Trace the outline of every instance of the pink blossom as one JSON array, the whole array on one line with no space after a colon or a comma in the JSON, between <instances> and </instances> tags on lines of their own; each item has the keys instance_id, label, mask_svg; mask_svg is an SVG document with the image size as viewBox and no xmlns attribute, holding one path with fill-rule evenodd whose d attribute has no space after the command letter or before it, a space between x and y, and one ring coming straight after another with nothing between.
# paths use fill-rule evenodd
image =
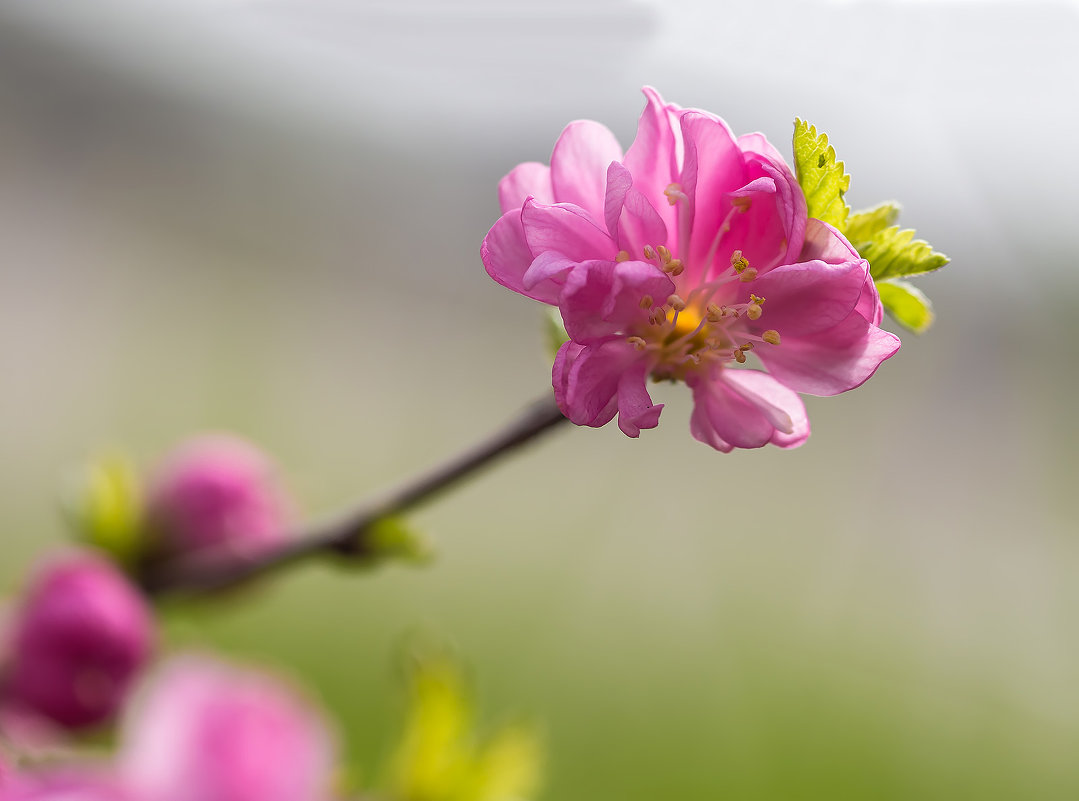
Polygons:
<instances>
[{"instance_id":1,"label":"pink blossom","mask_svg":"<svg viewBox=\"0 0 1079 801\"><path fill-rule=\"evenodd\" d=\"M335 749L321 717L291 689L266 676L210 660L191 656L175 658L161 669L125 722L118 761L121 773L141 797L159 801L313 801L327 797Z\"/></svg>"},{"instance_id":2,"label":"pink blossom","mask_svg":"<svg viewBox=\"0 0 1079 801\"><path fill-rule=\"evenodd\" d=\"M272 464L257 448L237 438L217 434L192 440L166 460L151 487L148 509L149 526L154 539L152 556L159 558L185 557L190 559L251 558L286 539L290 505L277 481Z\"/></svg>"},{"instance_id":3,"label":"pink blossom","mask_svg":"<svg viewBox=\"0 0 1079 801\"><path fill-rule=\"evenodd\" d=\"M46 563L32 580L13 616L10 656L0 695L5 706L16 715L38 715L69 729L100 724L113 716L125 698L129 687L150 655L153 637L152 617L142 597L113 564L89 552L71 552Z\"/></svg>"},{"instance_id":4,"label":"pink blossom","mask_svg":"<svg viewBox=\"0 0 1079 801\"><path fill-rule=\"evenodd\" d=\"M593 121L576 121L567 126L555 146L549 166L528 162L513 169L498 185L503 214L486 236L480 251L486 270L497 282L523 295L558 307L570 338L557 354L553 369L554 394L564 414L577 425L602 426L617 416L620 429L631 437L657 425L662 407L652 402L646 380L684 381L693 393L692 435L719 450L803 444L810 430L799 394L834 395L859 386L899 347L899 338L878 328L882 310L867 264L834 228L808 216L803 192L782 157L760 133L736 137L716 115L665 103L654 90L645 88L647 102L634 143L625 154L609 129ZM743 369L749 358L756 358L764 370Z\"/></svg>"}]
</instances>

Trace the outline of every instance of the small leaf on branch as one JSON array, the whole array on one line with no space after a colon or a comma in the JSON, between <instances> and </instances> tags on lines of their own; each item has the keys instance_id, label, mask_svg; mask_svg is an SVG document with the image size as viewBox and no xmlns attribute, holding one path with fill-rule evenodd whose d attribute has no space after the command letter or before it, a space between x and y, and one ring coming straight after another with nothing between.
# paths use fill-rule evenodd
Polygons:
<instances>
[{"instance_id":1,"label":"small leaf on branch","mask_svg":"<svg viewBox=\"0 0 1079 801\"><path fill-rule=\"evenodd\" d=\"M871 275L875 281L891 278L920 275L940 268L949 262L949 258L943 254L935 251L925 240L914 240L914 229L900 229L897 225L893 225L876 233L868 243L859 243L851 240L862 256L869 261Z\"/></svg>"},{"instance_id":2,"label":"small leaf on branch","mask_svg":"<svg viewBox=\"0 0 1079 801\"><path fill-rule=\"evenodd\" d=\"M398 559L408 562L420 564L429 562L432 557L432 550L426 538L401 517L391 515L377 520L366 532L366 542L375 561L382 561L386 559Z\"/></svg>"},{"instance_id":3,"label":"small leaf on branch","mask_svg":"<svg viewBox=\"0 0 1079 801\"><path fill-rule=\"evenodd\" d=\"M930 327L934 318L930 301L921 291L906 281L895 279L881 280L876 284L883 306L895 320L915 333L922 333Z\"/></svg>"},{"instance_id":4,"label":"small leaf on branch","mask_svg":"<svg viewBox=\"0 0 1079 801\"><path fill-rule=\"evenodd\" d=\"M796 118L793 146L796 176L807 200L808 216L822 220L843 231L850 213L850 209L843 197L850 184L850 176L845 173L843 162L837 161L834 148L829 144L827 134L818 134L815 126Z\"/></svg>"},{"instance_id":5,"label":"small leaf on branch","mask_svg":"<svg viewBox=\"0 0 1079 801\"><path fill-rule=\"evenodd\" d=\"M142 546L143 505L142 492L136 471L128 459L115 453L97 459L87 467L65 507L81 539L107 553L122 566L131 567L140 555Z\"/></svg>"},{"instance_id":6,"label":"small leaf on branch","mask_svg":"<svg viewBox=\"0 0 1079 801\"><path fill-rule=\"evenodd\" d=\"M546 310L545 319L545 324L546 342L549 353L552 357L556 354L563 344L569 340L569 336L566 330L558 308L551 307Z\"/></svg>"},{"instance_id":7,"label":"small leaf on branch","mask_svg":"<svg viewBox=\"0 0 1079 801\"><path fill-rule=\"evenodd\" d=\"M865 246L881 231L897 223L901 207L896 202L884 202L874 208L853 213L849 217L845 227L842 231L850 243L857 248Z\"/></svg>"}]
</instances>

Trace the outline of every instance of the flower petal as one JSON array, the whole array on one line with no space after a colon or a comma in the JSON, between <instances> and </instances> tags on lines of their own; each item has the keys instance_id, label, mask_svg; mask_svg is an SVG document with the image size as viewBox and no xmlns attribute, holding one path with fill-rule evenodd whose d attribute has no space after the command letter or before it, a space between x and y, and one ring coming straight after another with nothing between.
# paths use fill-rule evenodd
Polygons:
<instances>
[{"instance_id":1,"label":"flower petal","mask_svg":"<svg viewBox=\"0 0 1079 801\"><path fill-rule=\"evenodd\" d=\"M642 366L646 374L648 368L646 356L620 338L614 338L578 349L567 342L560 351L561 364L556 360L559 371L553 375L554 379L562 382L562 388L555 391L562 412L575 424L599 427L610 421L619 408L619 394L625 374L631 373L624 386L630 394L625 401L629 427L646 427L653 414L658 420L658 410L651 410L650 398L645 404L639 394L644 392ZM636 386L636 376L640 376L640 385Z\"/></svg>"},{"instance_id":2,"label":"flower petal","mask_svg":"<svg viewBox=\"0 0 1079 801\"><path fill-rule=\"evenodd\" d=\"M728 368L719 367L708 373L692 377L689 382L693 392L694 408L691 418L691 432L695 438L721 451L728 452L733 448L757 448L769 443L776 429L754 402L748 400L727 382Z\"/></svg>"},{"instance_id":3,"label":"flower petal","mask_svg":"<svg viewBox=\"0 0 1079 801\"><path fill-rule=\"evenodd\" d=\"M893 355L901 347L898 337L871 324L858 311L853 311L848 317L833 327L801 337L784 339L779 346L763 345L754 351L771 374L779 381L795 391L821 396L835 395L860 386L873 374L882 362Z\"/></svg>"},{"instance_id":4,"label":"flower petal","mask_svg":"<svg viewBox=\"0 0 1079 801\"><path fill-rule=\"evenodd\" d=\"M480 251L481 259L488 274L498 283L524 296L553 305L557 303L562 288L558 283L551 281L540 282L535 281L526 289L523 278L534 260L526 241L521 211L511 210L503 215L490 230L482 243Z\"/></svg>"},{"instance_id":5,"label":"flower petal","mask_svg":"<svg viewBox=\"0 0 1079 801\"><path fill-rule=\"evenodd\" d=\"M797 260L804 239L807 220L807 206L804 194L794 174L780 153L761 134L751 134L740 138L738 142L744 153L751 171L754 163L759 164L764 173L775 180L778 197L777 208L784 220L786 235L786 249L780 263L789 263Z\"/></svg>"},{"instance_id":6,"label":"flower petal","mask_svg":"<svg viewBox=\"0 0 1079 801\"><path fill-rule=\"evenodd\" d=\"M693 265L704 265L721 226L732 208L729 194L745 184L748 176L743 160L732 133L725 123L708 115L687 111L680 119L685 151L681 180L682 189L689 199L678 204L679 220L679 253Z\"/></svg>"},{"instance_id":7,"label":"flower petal","mask_svg":"<svg viewBox=\"0 0 1079 801\"><path fill-rule=\"evenodd\" d=\"M555 199L562 203L571 203L583 208L596 219L602 219L607 179L607 168L612 161L622 161L623 155L621 147L611 131L602 124L589 120L579 120L569 124L563 131L552 152L550 177Z\"/></svg>"},{"instance_id":8,"label":"flower petal","mask_svg":"<svg viewBox=\"0 0 1079 801\"><path fill-rule=\"evenodd\" d=\"M797 447L806 441L810 432L809 422L803 402L797 394L766 373L756 370L730 369L725 372L725 380L729 386L758 409L775 429L769 443L785 448Z\"/></svg>"},{"instance_id":9,"label":"flower petal","mask_svg":"<svg viewBox=\"0 0 1079 801\"><path fill-rule=\"evenodd\" d=\"M625 330L634 322L641 321L647 316L641 301L646 294L654 298L666 298L675 291L674 282L653 264L639 261L589 261L580 263L574 271L568 274L559 304L567 332L574 341L585 345Z\"/></svg>"},{"instance_id":10,"label":"flower petal","mask_svg":"<svg viewBox=\"0 0 1079 801\"><path fill-rule=\"evenodd\" d=\"M526 162L518 165L499 182L498 191L500 205L503 213L522 207L526 199L531 196L541 203L550 204L555 203L551 180L551 172L549 166L535 162Z\"/></svg>"},{"instance_id":11,"label":"flower petal","mask_svg":"<svg viewBox=\"0 0 1079 801\"><path fill-rule=\"evenodd\" d=\"M622 372L618 385L618 424L621 431L631 438L638 438L641 430L657 427L663 404L654 404L646 388L646 381L650 365L644 360L639 360Z\"/></svg>"},{"instance_id":12,"label":"flower petal","mask_svg":"<svg viewBox=\"0 0 1079 801\"><path fill-rule=\"evenodd\" d=\"M655 247L667 241L667 229L660 215L644 195L632 186L633 180L628 169L622 163L612 162L608 169L607 191L605 199L604 215L607 229L620 250L625 250L633 256L642 253L645 244Z\"/></svg>"},{"instance_id":13,"label":"flower petal","mask_svg":"<svg viewBox=\"0 0 1079 801\"><path fill-rule=\"evenodd\" d=\"M678 119L683 112L678 106L666 103L654 89L645 86L646 106L639 120L636 136L622 161L632 174L635 187L645 196L660 215L668 231L676 231L676 212L674 207L668 205L663 192L673 182L678 182L681 170L682 152L681 132Z\"/></svg>"},{"instance_id":14,"label":"flower petal","mask_svg":"<svg viewBox=\"0 0 1079 801\"><path fill-rule=\"evenodd\" d=\"M543 205L530 198L525 202L521 212L525 240L533 256L538 256L548 250L556 251L575 261L594 259L614 259L618 249L608 234L597 226L592 217L581 207L566 203Z\"/></svg>"},{"instance_id":15,"label":"flower petal","mask_svg":"<svg viewBox=\"0 0 1079 801\"><path fill-rule=\"evenodd\" d=\"M839 324L851 314L859 300L864 285L868 279L868 264L863 259L837 264L828 264L820 260L780 266L759 277L750 288L752 292L765 298L762 317L753 326L759 331L775 329L787 340L826 329Z\"/></svg>"},{"instance_id":16,"label":"flower petal","mask_svg":"<svg viewBox=\"0 0 1079 801\"><path fill-rule=\"evenodd\" d=\"M861 256L843 235L830 225L816 219L810 218L807 225L805 240L800 259L805 260L816 259L835 264L853 260L860 260ZM875 285L871 277L864 282L856 308L859 313L872 324L879 326L883 316L883 308Z\"/></svg>"}]
</instances>

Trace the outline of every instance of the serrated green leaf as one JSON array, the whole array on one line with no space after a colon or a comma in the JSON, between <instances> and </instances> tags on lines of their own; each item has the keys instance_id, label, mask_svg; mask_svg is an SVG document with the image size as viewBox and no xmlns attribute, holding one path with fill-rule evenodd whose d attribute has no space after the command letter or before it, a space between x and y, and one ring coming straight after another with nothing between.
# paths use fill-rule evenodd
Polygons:
<instances>
[{"instance_id":1,"label":"serrated green leaf","mask_svg":"<svg viewBox=\"0 0 1079 801\"><path fill-rule=\"evenodd\" d=\"M552 358L569 338L559 311L556 307L551 307L547 309L545 316L545 326L546 342L549 353Z\"/></svg>"},{"instance_id":2,"label":"serrated green leaf","mask_svg":"<svg viewBox=\"0 0 1079 801\"><path fill-rule=\"evenodd\" d=\"M884 309L900 324L916 333L922 333L930 327L934 318L931 303L924 293L906 281L893 279L881 281L876 284Z\"/></svg>"},{"instance_id":3,"label":"serrated green leaf","mask_svg":"<svg viewBox=\"0 0 1079 801\"><path fill-rule=\"evenodd\" d=\"M862 257L869 261L871 276L878 281L890 278L919 275L938 269L948 263L948 257L941 253L934 251L926 241L914 239L915 230L911 229L902 229L893 225L879 232L867 243L857 247Z\"/></svg>"},{"instance_id":4,"label":"serrated green leaf","mask_svg":"<svg viewBox=\"0 0 1079 801\"><path fill-rule=\"evenodd\" d=\"M818 134L815 126L796 118L793 146L796 176L806 198L809 216L830 224L843 231L851 210L843 197L850 185L850 176L845 173L843 162L837 161L834 148L829 144L827 134Z\"/></svg>"},{"instance_id":5,"label":"serrated green leaf","mask_svg":"<svg viewBox=\"0 0 1079 801\"><path fill-rule=\"evenodd\" d=\"M874 208L853 213L848 218L845 227L842 231L850 243L857 248L868 244L874 236L888 227L897 223L901 207L896 202L884 202Z\"/></svg>"}]
</instances>

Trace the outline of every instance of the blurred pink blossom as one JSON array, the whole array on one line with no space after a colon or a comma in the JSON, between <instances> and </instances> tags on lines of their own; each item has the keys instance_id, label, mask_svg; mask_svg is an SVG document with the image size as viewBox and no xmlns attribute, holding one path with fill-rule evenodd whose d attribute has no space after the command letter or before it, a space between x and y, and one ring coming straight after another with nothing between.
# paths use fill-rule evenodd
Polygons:
<instances>
[{"instance_id":1,"label":"blurred pink blossom","mask_svg":"<svg viewBox=\"0 0 1079 801\"><path fill-rule=\"evenodd\" d=\"M148 504L148 520L153 540L153 556L168 558L182 556L189 559L231 557L241 559L255 556L286 538L290 504L277 481L274 468L269 459L251 444L232 436L214 435L192 440L180 448L164 462L151 487Z\"/></svg>"},{"instance_id":2,"label":"blurred pink blossom","mask_svg":"<svg viewBox=\"0 0 1079 801\"><path fill-rule=\"evenodd\" d=\"M292 689L264 675L203 658L188 656L173 659L154 677L123 723L118 768L139 797L159 801L316 801L328 797L334 758L334 743L320 715Z\"/></svg>"},{"instance_id":3,"label":"blurred pink blossom","mask_svg":"<svg viewBox=\"0 0 1079 801\"><path fill-rule=\"evenodd\" d=\"M91 552L68 552L45 563L34 577L14 611L10 635L8 661L0 692L5 711L12 716L39 716L67 728L79 728L106 722L119 709L132 683L150 656L153 638L153 619L141 595L112 563Z\"/></svg>"},{"instance_id":4,"label":"blurred pink blossom","mask_svg":"<svg viewBox=\"0 0 1079 801\"><path fill-rule=\"evenodd\" d=\"M617 416L620 429L631 437L657 425L662 406L652 403L646 379L684 381L693 392L692 434L720 451L773 444L788 448L804 443L810 429L798 392L830 396L860 386L900 345L897 337L878 328L882 310L867 264L835 229L808 216L803 192L783 158L760 133L736 137L716 115L665 103L654 90L645 88L647 102L634 143L625 154L609 129L591 120L570 123L554 147L550 165L521 163L499 183L502 214L483 242L480 255L490 276L511 290L559 308L569 337L554 359L553 384L560 409L576 425L602 426ZM739 368L755 356L766 371Z\"/></svg>"},{"instance_id":5,"label":"blurred pink blossom","mask_svg":"<svg viewBox=\"0 0 1079 801\"><path fill-rule=\"evenodd\" d=\"M67 765L49 767L43 770L31 771L13 775L7 783L0 782L0 801L149 801L134 795L126 785L105 767Z\"/></svg>"}]
</instances>

